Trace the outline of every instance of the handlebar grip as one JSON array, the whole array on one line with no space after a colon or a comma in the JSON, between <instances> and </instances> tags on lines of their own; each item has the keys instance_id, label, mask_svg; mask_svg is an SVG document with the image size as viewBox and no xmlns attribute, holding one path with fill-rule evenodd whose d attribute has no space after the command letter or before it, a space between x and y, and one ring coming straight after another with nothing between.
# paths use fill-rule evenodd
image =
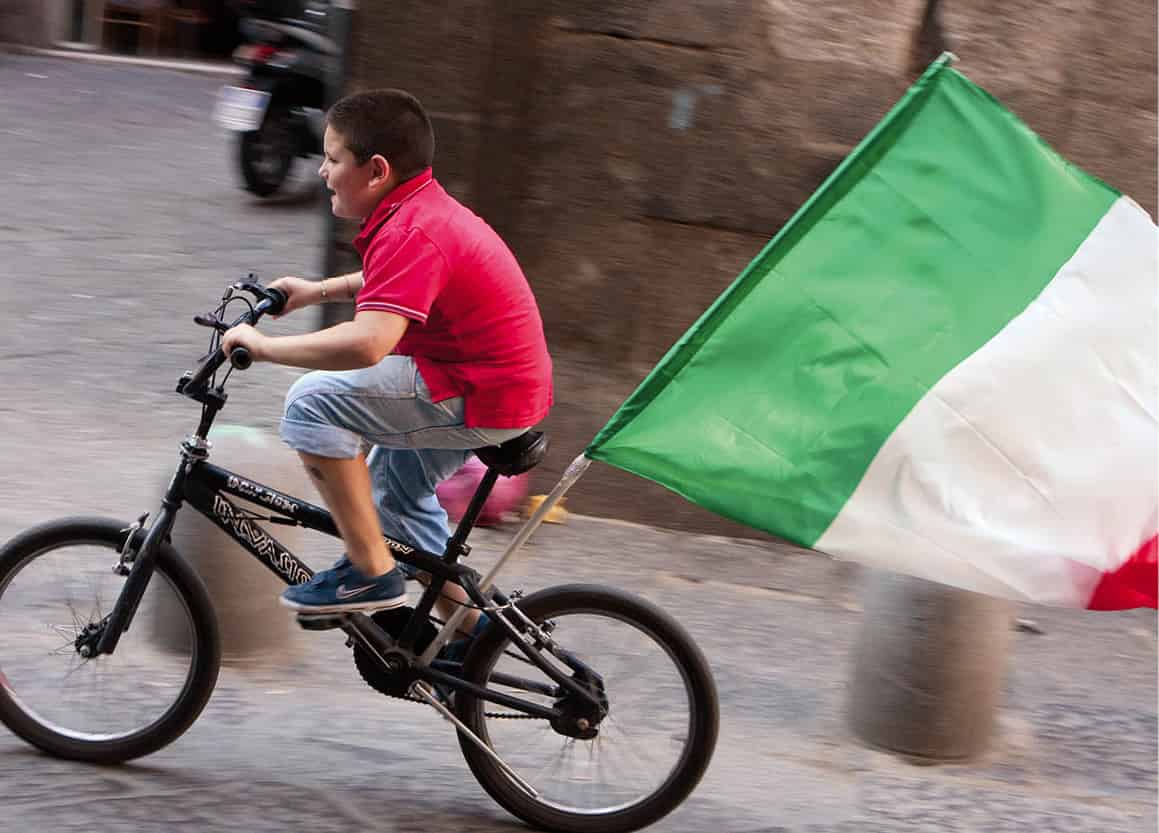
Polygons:
<instances>
[{"instance_id":1,"label":"handlebar grip","mask_svg":"<svg viewBox=\"0 0 1159 833\"><path fill-rule=\"evenodd\" d=\"M248 349L239 346L232 350L229 357L233 367L240 370L248 369L252 365L253 359Z\"/></svg>"},{"instance_id":2,"label":"handlebar grip","mask_svg":"<svg viewBox=\"0 0 1159 833\"><path fill-rule=\"evenodd\" d=\"M288 297L284 291L274 288L266 287L264 291L269 301L267 311L271 314L276 316L280 314L286 305Z\"/></svg>"}]
</instances>

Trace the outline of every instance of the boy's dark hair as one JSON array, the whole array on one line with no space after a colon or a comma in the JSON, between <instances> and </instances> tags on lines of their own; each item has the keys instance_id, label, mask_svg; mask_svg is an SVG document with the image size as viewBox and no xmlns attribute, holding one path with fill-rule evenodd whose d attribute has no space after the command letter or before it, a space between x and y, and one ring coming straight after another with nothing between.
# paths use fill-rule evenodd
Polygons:
<instances>
[{"instance_id":1,"label":"boy's dark hair","mask_svg":"<svg viewBox=\"0 0 1159 833\"><path fill-rule=\"evenodd\" d=\"M327 114L326 123L340 134L359 164L365 164L375 153L383 156L390 164L398 181L403 182L417 175L432 164L434 152L434 136L430 121L419 101L412 95L399 89L380 89L356 93L339 100Z\"/></svg>"}]
</instances>

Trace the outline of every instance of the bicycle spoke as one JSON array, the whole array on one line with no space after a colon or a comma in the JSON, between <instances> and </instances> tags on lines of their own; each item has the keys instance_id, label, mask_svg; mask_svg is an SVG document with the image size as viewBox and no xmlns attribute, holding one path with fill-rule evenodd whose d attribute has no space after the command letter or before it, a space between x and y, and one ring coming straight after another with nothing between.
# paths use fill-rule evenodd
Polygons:
<instances>
[{"instance_id":1,"label":"bicycle spoke","mask_svg":"<svg viewBox=\"0 0 1159 833\"><path fill-rule=\"evenodd\" d=\"M610 784L614 784L618 782L617 769L614 764L609 764L608 756L602 753L603 743L602 737L597 739L597 743L595 746L596 757L598 762L598 771L601 776L601 783Z\"/></svg>"},{"instance_id":2,"label":"bicycle spoke","mask_svg":"<svg viewBox=\"0 0 1159 833\"><path fill-rule=\"evenodd\" d=\"M62 684L68 680L74 674L84 666L89 661L77 655L77 660L65 674L61 681Z\"/></svg>"},{"instance_id":3,"label":"bicycle spoke","mask_svg":"<svg viewBox=\"0 0 1159 833\"><path fill-rule=\"evenodd\" d=\"M68 609L72 616L74 621L74 626L78 634L83 628L83 623L74 606L71 596L66 601Z\"/></svg>"},{"instance_id":4,"label":"bicycle spoke","mask_svg":"<svg viewBox=\"0 0 1159 833\"><path fill-rule=\"evenodd\" d=\"M628 766L626 761L624 767L620 764L615 754L601 753L601 760L607 762L610 768L615 770L613 783L623 784L629 782L640 784L647 784L641 780L640 773L644 771L652 771L640 756L636 755L634 750L629 746L627 750L629 756L634 757L638 764L644 764L644 766ZM601 750L605 744L610 746L610 740L602 735L597 740L601 742ZM616 747L617 752L624 747L618 743Z\"/></svg>"},{"instance_id":5,"label":"bicycle spoke","mask_svg":"<svg viewBox=\"0 0 1159 833\"><path fill-rule=\"evenodd\" d=\"M65 626L59 625L50 625L46 627L53 632L59 637L63 637L64 641L53 653L68 650L74 650L77 633L76 629L71 630Z\"/></svg>"},{"instance_id":6,"label":"bicycle spoke","mask_svg":"<svg viewBox=\"0 0 1159 833\"><path fill-rule=\"evenodd\" d=\"M600 726L605 730L603 734L609 734L606 730L612 729L622 737L627 742L631 743L632 739L631 733L626 729L622 723L612 716L609 715Z\"/></svg>"},{"instance_id":7,"label":"bicycle spoke","mask_svg":"<svg viewBox=\"0 0 1159 833\"><path fill-rule=\"evenodd\" d=\"M563 762L570 752L574 739L567 738L561 746L558 754L545 770L541 774L541 778L546 779L548 776L561 767ZM532 782L534 787L539 785L535 782Z\"/></svg>"},{"instance_id":8,"label":"bicycle spoke","mask_svg":"<svg viewBox=\"0 0 1159 833\"><path fill-rule=\"evenodd\" d=\"M630 743L614 745L618 752L623 749L627 754L623 757L634 759L637 766L633 767L629 767L628 772L635 774L645 772L655 768L653 760L648 760L636 750L635 744ZM603 738L606 744L610 745L613 740L602 735L600 738ZM605 755L605 758L614 758L614 755ZM606 725L607 721L603 723Z\"/></svg>"},{"instance_id":9,"label":"bicycle spoke","mask_svg":"<svg viewBox=\"0 0 1159 833\"><path fill-rule=\"evenodd\" d=\"M92 620L98 622L104 619L101 601L100 589L94 580L92 587L95 605L95 612L96 618Z\"/></svg>"},{"instance_id":10,"label":"bicycle spoke","mask_svg":"<svg viewBox=\"0 0 1159 833\"><path fill-rule=\"evenodd\" d=\"M102 712L107 712L106 682L104 673L105 667L103 662L93 661L92 666L92 674L96 695L96 700L100 707Z\"/></svg>"},{"instance_id":11,"label":"bicycle spoke","mask_svg":"<svg viewBox=\"0 0 1159 833\"><path fill-rule=\"evenodd\" d=\"M601 776L603 771L602 759L597 755L598 743L598 737L595 742L588 744L588 766L590 770L594 770L596 777L588 780L588 806L594 806L598 801L598 797L596 792L597 784L605 783Z\"/></svg>"}]
</instances>

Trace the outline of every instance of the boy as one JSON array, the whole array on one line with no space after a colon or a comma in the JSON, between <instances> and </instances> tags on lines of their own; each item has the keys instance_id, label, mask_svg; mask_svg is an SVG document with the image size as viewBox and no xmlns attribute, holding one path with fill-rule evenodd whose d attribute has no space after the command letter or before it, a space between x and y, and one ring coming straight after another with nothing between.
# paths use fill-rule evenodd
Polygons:
<instances>
[{"instance_id":1,"label":"boy","mask_svg":"<svg viewBox=\"0 0 1159 833\"><path fill-rule=\"evenodd\" d=\"M335 216L363 221L354 244L362 256L363 271L315 282L287 276L271 284L289 296L284 313L322 302L356 300L354 320L300 336L269 337L244 324L230 330L222 339L225 352L244 345L255 359L315 370L301 377L288 391L280 435L299 455L338 526L348 554L305 584L287 588L281 602L302 613L365 611L401 606L406 598L404 579L383 539L383 533L432 553L442 553L450 534L446 514L435 497L435 486L459 469L473 448L497 444L523 433L545 416L552 400L551 368L538 307L514 256L490 226L447 194L431 174L434 139L429 119L416 98L400 90L377 90L351 95L336 103L327 115L321 176L326 182ZM460 588L448 586L446 594L459 602L466 599ZM449 617L455 602L443 599L439 611ZM361 455L363 439L375 445L368 458ZM478 617L475 611L462 625L468 632Z\"/></svg>"}]
</instances>

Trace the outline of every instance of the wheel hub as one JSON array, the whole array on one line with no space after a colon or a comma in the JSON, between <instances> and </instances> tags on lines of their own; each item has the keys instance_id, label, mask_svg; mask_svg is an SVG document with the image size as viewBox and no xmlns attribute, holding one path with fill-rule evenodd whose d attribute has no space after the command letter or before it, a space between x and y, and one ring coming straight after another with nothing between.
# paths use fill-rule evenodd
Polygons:
<instances>
[{"instance_id":1,"label":"wheel hub","mask_svg":"<svg viewBox=\"0 0 1159 833\"><path fill-rule=\"evenodd\" d=\"M97 647L105 630L106 620L96 623L90 623L81 630L74 641L74 648L80 656L86 659L90 659L96 656L98 652Z\"/></svg>"},{"instance_id":2,"label":"wheel hub","mask_svg":"<svg viewBox=\"0 0 1159 833\"><path fill-rule=\"evenodd\" d=\"M600 722L608 715L608 700L602 682L588 680L579 676L573 676L573 680L588 689L596 698L598 704L593 704L585 698L570 693L556 702L555 706L560 712L559 716L551 720L551 725L556 732L565 736L585 740L594 739L599 733Z\"/></svg>"}]
</instances>

